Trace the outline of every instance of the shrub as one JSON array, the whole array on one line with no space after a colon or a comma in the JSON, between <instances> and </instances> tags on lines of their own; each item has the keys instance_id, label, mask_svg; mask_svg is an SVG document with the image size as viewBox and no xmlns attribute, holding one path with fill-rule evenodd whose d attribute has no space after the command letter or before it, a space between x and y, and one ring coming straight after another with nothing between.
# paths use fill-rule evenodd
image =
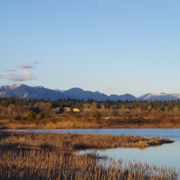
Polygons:
<instances>
[{"instance_id":1,"label":"shrub","mask_svg":"<svg viewBox=\"0 0 180 180\"><path fill-rule=\"evenodd\" d=\"M61 114L65 111L64 110L63 108L59 108L59 110L55 113L60 114Z\"/></svg>"},{"instance_id":2,"label":"shrub","mask_svg":"<svg viewBox=\"0 0 180 180\"><path fill-rule=\"evenodd\" d=\"M43 112L42 111L39 115L39 119L44 119L45 117L45 113Z\"/></svg>"},{"instance_id":3,"label":"shrub","mask_svg":"<svg viewBox=\"0 0 180 180\"><path fill-rule=\"evenodd\" d=\"M15 116L14 119L15 120L21 120L22 118L19 114Z\"/></svg>"},{"instance_id":4,"label":"shrub","mask_svg":"<svg viewBox=\"0 0 180 180\"><path fill-rule=\"evenodd\" d=\"M27 117L27 120L32 121L36 119L36 113L32 111L30 112L29 113Z\"/></svg>"},{"instance_id":5,"label":"shrub","mask_svg":"<svg viewBox=\"0 0 180 180\"><path fill-rule=\"evenodd\" d=\"M43 119L51 117L50 116L50 114L48 113L41 112L39 116L39 119Z\"/></svg>"},{"instance_id":6,"label":"shrub","mask_svg":"<svg viewBox=\"0 0 180 180\"><path fill-rule=\"evenodd\" d=\"M76 118L81 118L83 116L79 113L75 113L74 116Z\"/></svg>"},{"instance_id":7,"label":"shrub","mask_svg":"<svg viewBox=\"0 0 180 180\"><path fill-rule=\"evenodd\" d=\"M93 117L97 120L100 120L102 115L100 111L96 111L93 113Z\"/></svg>"}]
</instances>

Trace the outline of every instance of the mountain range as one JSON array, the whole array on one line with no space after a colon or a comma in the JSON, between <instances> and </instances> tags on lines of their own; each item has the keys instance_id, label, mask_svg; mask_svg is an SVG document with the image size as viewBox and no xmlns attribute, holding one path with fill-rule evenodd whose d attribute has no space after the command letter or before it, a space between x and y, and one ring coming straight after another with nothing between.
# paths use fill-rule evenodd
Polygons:
<instances>
[{"instance_id":1,"label":"mountain range","mask_svg":"<svg viewBox=\"0 0 180 180\"><path fill-rule=\"evenodd\" d=\"M71 98L69 99L86 100L91 99L97 101L104 101L108 100L115 101L121 100L119 101L127 101L125 100L132 101L152 101L156 100L163 101L167 101L176 100L180 99L180 94L173 94L165 92L159 93L150 93L143 95L139 97L136 97L130 94L118 95L111 95L109 96L103 93L98 92L98 91L94 92L88 91L84 91L83 89L77 88L72 88L68 90L64 91L60 90L54 90L46 88L39 86L33 87L23 84L20 85L13 85L9 86L9 85L4 86L0 86L0 97L6 97L6 98L10 97L17 96L20 98L32 99L36 99L53 100L53 101L61 99L66 99Z\"/></svg>"}]
</instances>

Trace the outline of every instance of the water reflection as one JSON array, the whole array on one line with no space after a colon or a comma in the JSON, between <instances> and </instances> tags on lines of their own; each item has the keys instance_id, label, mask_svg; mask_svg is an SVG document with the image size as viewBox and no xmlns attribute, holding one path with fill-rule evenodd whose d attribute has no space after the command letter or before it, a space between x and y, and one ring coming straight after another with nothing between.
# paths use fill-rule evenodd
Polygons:
<instances>
[{"instance_id":1,"label":"water reflection","mask_svg":"<svg viewBox=\"0 0 180 180\"><path fill-rule=\"evenodd\" d=\"M172 168L180 169L180 142L175 142L171 144L165 144L160 146L145 148L147 149L129 148L119 148L104 150L92 150L80 151L80 154L95 153L99 155L100 156L104 156L108 157L113 158L117 161L117 160L122 159L124 163L131 161L141 162L143 165L146 161L149 165L153 165L162 166L160 165L166 166Z\"/></svg>"}]
</instances>

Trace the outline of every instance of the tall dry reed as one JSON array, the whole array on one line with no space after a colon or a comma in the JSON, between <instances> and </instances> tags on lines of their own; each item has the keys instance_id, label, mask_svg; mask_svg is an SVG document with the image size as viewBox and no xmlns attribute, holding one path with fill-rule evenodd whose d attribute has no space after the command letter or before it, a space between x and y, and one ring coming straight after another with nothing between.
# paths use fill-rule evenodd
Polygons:
<instances>
[{"instance_id":1,"label":"tall dry reed","mask_svg":"<svg viewBox=\"0 0 180 180\"><path fill-rule=\"evenodd\" d=\"M100 162L96 159L85 156L63 155L58 152L43 151L30 150L32 151L8 152L0 152L0 179L4 180L8 179L13 180L19 179L20 180L26 180L39 179L43 180L50 179L75 180L86 180L90 179L95 180L102 180L100 179L109 180L125 180L123 179L132 180L138 180L145 179L150 180L154 179L171 180L176 180L178 177L178 173L173 169L168 169L163 167L159 168L155 166L150 166L146 163L142 165L141 163L130 163L123 165L121 160L116 164L114 160L110 160L110 163L107 167L106 163L107 161L102 159Z\"/></svg>"}]
</instances>

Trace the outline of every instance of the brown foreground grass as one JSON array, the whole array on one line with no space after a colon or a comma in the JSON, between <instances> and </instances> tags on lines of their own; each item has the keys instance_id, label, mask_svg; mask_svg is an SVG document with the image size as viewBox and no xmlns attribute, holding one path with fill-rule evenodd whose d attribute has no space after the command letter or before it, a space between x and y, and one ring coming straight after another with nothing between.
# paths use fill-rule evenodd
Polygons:
<instances>
[{"instance_id":1,"label":"brown foreground grass","mask_svg":"<svg viewBox=\"0 0 180 180\"><path fill-rule=\"evenodd\" d=\"M35 179L49 179L72 180L127 180L139 180L143 179L150 180L175 180L178 178L178 174L175 170L171 169L167 169L163 167L159 168L155 166L149 166L146 162L143 166L141 163L129 163L124 166L120 160L117 164L114 160L110 160L110 164L106 169L106 161L102 159L100 162L95 159L90 158L86 156L76 156L72 155L66 156L58 152L42 151L34 151L30 150L32 151L24 152L0 152L0 176L2 180L11 179L13 180L18 179L30 180Z\"/></svg>"},{"instance_id":2,"label":"brown foreground grass","mask_svg":"<svg viewBox=\"0 0 180 180\"><path fill-rule=\"evenodd\" d=\"M93 180L110 179L115 180L120 179L124 180L125 179L130 180L145 179L149 180L156 179L164 179L173 180L178 178L178 173L173 169L168 169L163 167L159 168L155 166L150 166L146 163L142 165L141 163L130 163L123 165L120 159L117 164L113 159L109 161L110 165L106 165L107 161L102 158L101 160L87 156L82 156L78 155L73 151L78 150L92 148L97 148L101 149L105 148L122 147L138 147L143 148L148 146L159 145L163 143L169 143L174 142L167 139L153 138L146 138L135 136L128 136L120 135L122 136L110 135L93 135L50 133L21 133L0 131L0 180L11 179L51 179L74 180L92 179Z\"/></svg>"}]
</instances>

